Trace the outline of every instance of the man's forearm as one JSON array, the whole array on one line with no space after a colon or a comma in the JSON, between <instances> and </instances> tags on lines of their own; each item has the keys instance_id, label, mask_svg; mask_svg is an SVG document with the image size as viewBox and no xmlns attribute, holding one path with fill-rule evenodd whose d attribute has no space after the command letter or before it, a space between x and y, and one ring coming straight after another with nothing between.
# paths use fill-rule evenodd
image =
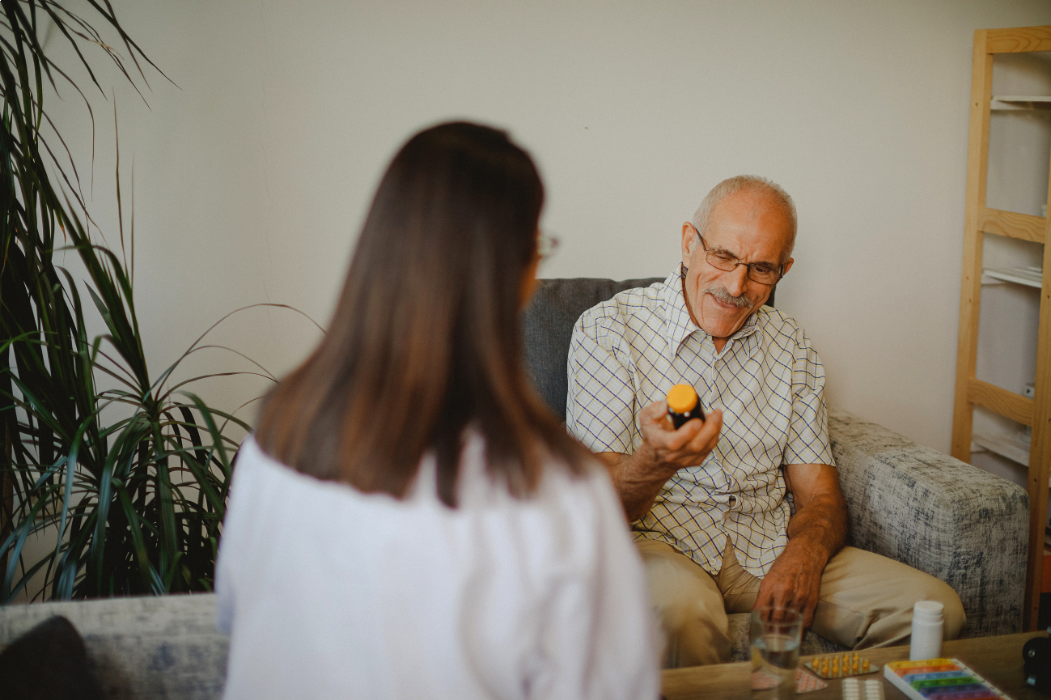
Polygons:
<instances>
[{"instance_id":1,"label":"man's forearm","mask_svg":"<svg viewBox=\"0 0 1051 700\"><path fill-rule=\"evenodd\" d=\"M829 559L844 546L847 532L847 513L845 501L838 492L822 494L796 509L795 515L790 519L787 530L789 541L785 550L804 550L813 561L819 562L822 569Z\"/></svg>"},{"instance_id":2,"label":"man's forearm","mask_svg":"<svg viewBox=\"0 0 1051 700\"><path fill-rule=\"evenodd\" d=\"M663 466L655 462L646 449L642 448L631 455L616 453L601 453L597 455L606 466L614 486L621 500L629 523L640 519L648 513L667 480L677 472L677 466Z\"/></svg>"},{"instance_id":3,"label":"man's forearm","mask_svg":"<svg viewBox=\"0 0 1051 700\"><path fill-rule=\"evenodd\" d=\"M811 624L819 598L822 572L830 559L844 544L847 531L847 517L846 504L839 487L837 473L832 466L817 465L790 465L785 467L785 478L795 498L796 511L786 528L789 539L784 551L779 555L762 581L756 600L756 606L794 607L803 613L805 625Z\"/></svg>"},{"instance_id":4,"label":"man's forearm","mask_svg":"<svg viewBox=\"0 0 1051 700\"><path fill-rule=\"evenodd\" d=\"M663 401L654 401L643 408L638 417L642 438L641 445L630 455L613 452L598 452L597 456L607 467L614 485L621 499L628 521L633 523L647 514L664 485L679 469L702 464L716 446L722 426L722 411L715 409L703 421L694 419L675 430L667 416L667 404Z\"/></svg>"}]
</instances>

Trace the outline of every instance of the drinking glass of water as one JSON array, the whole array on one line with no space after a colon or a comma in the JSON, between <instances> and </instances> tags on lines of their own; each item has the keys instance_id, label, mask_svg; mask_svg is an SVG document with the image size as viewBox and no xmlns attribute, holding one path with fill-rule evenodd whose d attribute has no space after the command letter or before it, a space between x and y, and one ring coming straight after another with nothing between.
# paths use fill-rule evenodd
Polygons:
<instances>
[{"instance_id":1,"label":"drinking glass of water","mask_svg":"<svg viewBox=\"0 0 1051 700\"><path fill-rule=\"evenodd\" d=\"M795 692L795 682L802 628L802 619L800 613L794 609L773 607L760 607L753 610L751 616L751 651L752 663L751 684L753 700L791 700Z\"/></svg>"}]
</instances>

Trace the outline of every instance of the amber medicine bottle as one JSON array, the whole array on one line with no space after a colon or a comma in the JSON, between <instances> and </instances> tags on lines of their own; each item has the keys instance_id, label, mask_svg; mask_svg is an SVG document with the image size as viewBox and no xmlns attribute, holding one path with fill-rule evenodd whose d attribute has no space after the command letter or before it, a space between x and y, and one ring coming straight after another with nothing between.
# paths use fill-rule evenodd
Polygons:
<instances>
[{"instance_id":1,"label":"amber medicine bottle","mask_svg":"<svg viewBox=\"0 0 1051 700\"><path fill-rule=\"evenodd\" d=\"M685 384L677 384L670 389L667 395L668 412L675 428L679 428L687 421L694 418L704 419L704 414L697 394L692 386Z\"/></svg>"}]
</instances>

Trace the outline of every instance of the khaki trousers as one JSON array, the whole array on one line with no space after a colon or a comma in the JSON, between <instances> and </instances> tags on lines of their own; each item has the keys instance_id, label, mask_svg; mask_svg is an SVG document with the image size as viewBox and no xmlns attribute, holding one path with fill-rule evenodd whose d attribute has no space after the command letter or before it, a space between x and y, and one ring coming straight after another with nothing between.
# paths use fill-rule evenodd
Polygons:
<instances>
[{"instance_id":1,"label":"khaki trousers","mask_svg":"<svg viewBox=\"0 0 1051 700\"><path fill-rule=\"evenodd\" d=\"M829 561L822 575L820 597L811 629L823 637L852 649L908 644L911 635L912 605L919 600L934 600L944 604L944 639L953 639L958 636L966 620L961 601L953 589L942 581L894 560L847 546ZM658 615L665 640L664 668L670 668L726 662L729 658L728 613L751 612L762 580L741 568L728 539L720 572L715 577L670 545L656 540L639 540L635 543L644 563L652 602Z\"/></svg>"}]
</instances>

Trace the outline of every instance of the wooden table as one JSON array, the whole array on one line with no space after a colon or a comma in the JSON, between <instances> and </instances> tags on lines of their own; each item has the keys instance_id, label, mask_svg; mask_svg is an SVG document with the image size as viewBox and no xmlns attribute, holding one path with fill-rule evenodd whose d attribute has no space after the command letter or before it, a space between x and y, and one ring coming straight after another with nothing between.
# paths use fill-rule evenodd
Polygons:
<instances>
[{"instance_id":1,"label":"wooden table","mask_svg":"<svg viewBox=\"0 0 1051 700\"><path fill-rule=\"evenodd\" d=\"M943 643L942 656L959 659L1014 700L1049 700L1049 696L1037 692L1025 682L1021 652L1024 643L1032 637L1047 636L1047 632L1028 632L1013 635L957 640ZM704 698L708 700L749 700L751 662L736 663L668 670L662 672L662 696L668 700L684 700ZM860 655L880 666L878 677L883 678L883 665L889 661L908 659L909 647L903 646L861 651ZM796 696L798 700L839 700L842 696L840 686L842 680L829 680L828 688ZM906 695L884 680L884 700L908 700ZM868 679L877 676L867 675L857 678ZM802 663L813 657L802 657Z\"/></svg>"}]
</instances>

